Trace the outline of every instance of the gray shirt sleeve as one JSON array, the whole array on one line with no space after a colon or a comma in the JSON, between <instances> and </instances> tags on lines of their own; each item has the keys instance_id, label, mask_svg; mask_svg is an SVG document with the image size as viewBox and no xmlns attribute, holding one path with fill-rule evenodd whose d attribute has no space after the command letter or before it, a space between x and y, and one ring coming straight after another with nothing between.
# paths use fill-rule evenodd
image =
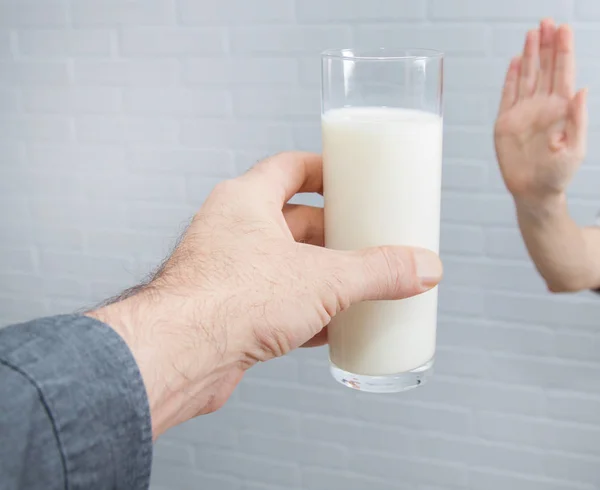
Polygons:
<instances>
[{"instance_id":1,"label":"gray shirt sleeve","mask_svg":"<svg viewBox=\"0 0 600 490\"><path fill-rule=\"evenodd\" d=\"M152 432L149 407L144 384L133 356L120 336L108 326L93 319L76 314L41 319L0 329L0 488L8 490L67 490L146 490L149 485L152 455Z\"/></svg>"}]
</instances>

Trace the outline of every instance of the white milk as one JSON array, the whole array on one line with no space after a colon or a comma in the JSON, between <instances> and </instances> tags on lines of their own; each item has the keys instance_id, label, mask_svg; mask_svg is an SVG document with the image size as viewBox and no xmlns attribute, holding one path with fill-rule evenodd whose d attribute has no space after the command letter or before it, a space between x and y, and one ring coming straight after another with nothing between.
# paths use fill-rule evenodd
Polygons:
<instances>
[{"instance_id":1,"label":"white milk","mask_svg":"<svg viewBox=\"0 0 600 490\"><path fill-rule=\"evenodd\" d=\"M439 244L442 143L443 118L423 111L374 107L337 109L326 112L322 118L323 138L326 246L333 249L351 250L380 245L408 245L425 247L438 253ZM329 327L330 358L336 366L351 373L366 375L387 375L405 372L422 366L434 357L437 319L437 288L416 297L398 301L374 301L356 305L336 317Z\"/></svg>"}]
</instances>

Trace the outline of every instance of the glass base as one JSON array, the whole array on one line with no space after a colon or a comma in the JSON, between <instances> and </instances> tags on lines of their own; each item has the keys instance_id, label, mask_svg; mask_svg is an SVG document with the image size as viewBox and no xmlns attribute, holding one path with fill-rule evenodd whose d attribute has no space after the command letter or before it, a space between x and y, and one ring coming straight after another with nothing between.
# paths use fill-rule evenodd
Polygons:
<instances>
[{"instance_id":1,"label":"glass base","mask_svg":"<svg viewBox=\"0 0 600 490\"><path fill-rule=\"evenodd\" d=\"M379 376L360 375L351 373L341 369L330 361L330 371L335 380L348 387L359 391L375 393L394 393L407 391L423 385L433 374L434 358L433 358L423 365L410 371L391 375Z\"/></svg>"}]
</instances>

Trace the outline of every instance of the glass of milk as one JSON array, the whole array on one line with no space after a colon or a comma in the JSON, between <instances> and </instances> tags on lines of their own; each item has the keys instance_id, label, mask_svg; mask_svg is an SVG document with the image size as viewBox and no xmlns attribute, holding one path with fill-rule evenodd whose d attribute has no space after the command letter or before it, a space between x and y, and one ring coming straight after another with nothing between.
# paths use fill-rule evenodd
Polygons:
<instances>
[{"instance_id":1,"label":"glass of milk","mask_svg":"<svg viewBox=\"0 0 600 490\"><path fill-rule=\"evenodd\" d=\"M415 49L392 49L358 50L327 50L322 55L322 124L326 246L333 249L352 250L381 245L403 245L423 247L438 252L439 248L443 116L442 104L443 86L443 53L431 50ZM386 393L404 391L422 385L432 375L435 352L438 292L436 288L416 297L397 301L372 301L353 306L335 317L329 326L329 336L331 371L335 379L351 388L369 392Z\"/></svg>"}]
</instances>

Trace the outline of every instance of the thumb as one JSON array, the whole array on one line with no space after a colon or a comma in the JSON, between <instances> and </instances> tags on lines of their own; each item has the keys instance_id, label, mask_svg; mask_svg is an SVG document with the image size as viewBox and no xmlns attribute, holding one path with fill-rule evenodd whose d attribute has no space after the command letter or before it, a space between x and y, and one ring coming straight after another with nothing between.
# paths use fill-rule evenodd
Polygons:
<instances>
[{"instance_id":1,"label":"thumb","mask_svg":"<svg viewBox=\"0 0 600 490\"><path fill-rule=\"evenodd\" d=\"M421 248L394 246L385 246L365 249L360 251L352 252L338 252L344 262L342 279L341 283L351 303L374 300L393 300L411 297L429 290L438 284L442 276L442 265L438 255L431 251Z\"/></svg>"},{"instance_id":2,"label":"thumb","mask_svg":"<svg viewBox=\"0 0 600 490\"><path fill-rule=\"evenodd\" d=\"M570 148L576 150L581 153L585 153L586 140L587 136L587 121L588 117L587 112L587 89L583 89L578 91L569 103L566 130L567 143Z\"/></svg>"}]
</instances>

